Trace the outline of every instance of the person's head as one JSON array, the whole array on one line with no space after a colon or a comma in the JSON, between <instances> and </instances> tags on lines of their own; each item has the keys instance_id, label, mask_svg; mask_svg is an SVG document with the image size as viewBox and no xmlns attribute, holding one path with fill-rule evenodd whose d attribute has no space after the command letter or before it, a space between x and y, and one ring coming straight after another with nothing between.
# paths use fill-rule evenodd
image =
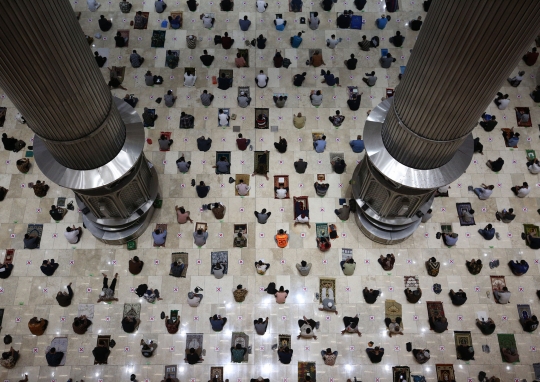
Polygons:
<instances>
[{"instance_id":1,"label":"person's head","mask_svg":"<svg viewBox=\"0 0 540 382\"><path fill-rule=\"evenodd\" d=\"M135 50L133 50L132 53L137 54L137 51Z\"/></svg>"},{"instance_id":2,"label":"person's head","mask_svg":"<svg viewBox=\"0 0 540 382\"><path fill-rule=\"evenodd\" d=\"M48 264L48 260L43 260L42 263L42 265L47 265Z\"/></svg>"},{"instance_id":3,"label":"person's head","mask_svg":"<svg viewBox=\"0 0 540 382\"><path fill-rule=\"evenodd\" d=\"M282 229L281 228L278 232L278 234L284 234L284 230Z\"/></svg>"},{"instance_id":4,"label":"person's head","mask_svg":"<svg viewBox=\"0 0 540 382\"><path fill-rule=\"evenodd\" d=\"M264 74L264 71L262 70L260 70L260 74Z\"/></svg>"},{"instance_id":5,"label":"person's head","mask_svg":"<svg viewBox=\"0 0 540 382\"><path fill-rule=\"evenodd\" d=\"M492 227L493 229L492 224L488 224L486 228L488 229L492 229ZM480 261L479 259L478 261Z\"/></svg>"},{"instance_id":6,"label":"person's head","mask_svg":"<svg viewBox=\"0 0 540 382\"><path fill-rule=\"evenodd\" d=\"M241 179L240 178L239 183L243 184L241 183L244 183L243 179Z\"/></svg>"},{"instance_id":7,"label":"person's head","mask_svg":"<svg viewBox=\"0 0 540 382\"><path fill-rule=\"evenodd\" d=\"M456 233L452 233L451 232L450 237L454 238L458 238L458 234Z\"/></svg>"},{"instance_id":8,"label":"person's head","mask_svg":"<svg viewBox=\"0 0 540 382\"><path fill-rule=\"evenodd\" d=\"M322 140L326 140L326 136L324 134L321 138Z\"/></svg>"},{"instance_id":9,"label":"person's head","mask_svg":"<svg viewBox=\"0 0 540 382\"><path fill-rule=\"evenodd\" d=\"M519 76L523 76L525 73L525 71L519 71L518 74Z\"/></svg>"},{"instance_id":10,"label":"person's head","mask_svg":"<svg viewBox=\"0 0 540 382\"><path fill-rule=\"evenodd\" d=\"M238 232L237 237L241 238L242 236L242 232Z\"/></svg>"},{"instance_id":11,"label":"person's head","mask_svg":"<svg viewBox=\"0 0 540 382\"><path fill-rule=\"evenodd\" d=\"M104 15L100 15L100 19L104 19L106 17Z\"/></svg>"},{"instance_id":12,"label":"person's head","mask_svg":"<svg viewBox=\"0 0 540 382\"><path fill-rule=\"evenodd\" d=\"M200 181L199 186L205 186L205 182L204 181Z\"/></svg>"},{"instance_id":13,"label":"person's head","mask_svg":"<svg viewBox=\"0 0 540 382\"><path fill-rule=\"evenodd\" d=\"M534 321L537 321L538 320L536 315L534 315L530 318Z\"/></svg>"},{"instance_id":14,"label":"person's head","mask_svg":"<svg viewBox=\"0 0 540 382\"><path fill-rule=\"evenodd\" d=\"M221 162L222 161L226 161L227 158L225 156L221 156L223 157L220 157Z\"/></svg>"},{"instance_id":15,"label":"person's head","mask_svg":"<svg viewBox=\"0 0 540 382\"><path fill-rule=\"evenodd\" d=\"M390 58L393 56L389 53L387 53L387 57Z\"/></svg>"},{"instance_id":16,"label":"person's head","mask_svg":"<svg viewBox=\"0 0 540 382\"><path fill-rule=\"evenodd\" d=\"M340 111L338 110L336 110L336 115L340 115Z\"/></svg>"},{"instance_id":17,"label":"person's head","mask_svg":"<svg viewBox=\"0 0 540 382\"><path fill-rule=\"evenodd\" d=\"M472 209L470 209L469 212L471 215L475 213L476 212Z\"/></svg>"},{"instance_id":18,"label":"person's head","mask_svg":"<svg viewBox=\"0 0 540 382\"><path fill-rule=\"evenodd\" d=\"M218 317L215 313L212 318L214 320L218 320Z\"/></svg>"},{"instance_id":19,"label":"person's head","mask_svg":"<svg viewBox=\"0 0 540 382\"><path fill-rule=\"evenodd\" d=\"M528 188L528 186L529 186L527 182L523 182L522 188L523 187L524 188ZM516 134L517 136L517 133Z\"/></svg>"},{"instance_id":20,"label":"person's head","mask_svg":"<svg viewBox=\"0 0 540 382\"><path fill-rule=\"evenodd\" d=\"M193 347L189 349L190 354L194 354L195 352L195 347L194 349Z\"/></svg>"},{"instance_id":21,"label":"person's head","mask_svg":"<svg viewBox=\"0 0 540 382\"><path fill-rule=\"evenodd\" d=\"M283 100L283 96L280 95L279 98L280 102L281 101Z\"/></svg>"},{"instance_id":22,"label":"person's head","mask_svg":"<svg viewBox=\"0 0 540 382\"><path fill-rule=\"evenodd\" d=\"M98 344L99 346L104 347L106 346L106 342L104 340L100 340Z\"/></svg>"},{"instance_id":23,"label":"person's head","mask_svg":"<svg viewBox=\"0 0 540 382\"><path fill-rule=\"evenodd\" d=\"M520 135L520 134L516 132L516 133L513 134L514 137L519 137Z\"/></svg>"},{"instance_id":24,"label":"person's head","mask_svg":"<svg viewBox=\"0 0 540 382\"><path fill-rule=\"evenodd\" d=\"M311 332L311 328L307 328L306 330L306 334L310 334Z\"/></svg>"},{"instance_id":25,"label":"person's head","mask_svg":"<svg viewBox=\"0 0 540 382\"><path fill-rule=\"evenodd\" d=\"M244 17L244 20L248 20L248 16L246 14Z\"/></svg>"},{"instance_id":26,"label":"person's head","mask_svg":"<svg viewBox=\"0 0 540 382\"><path fill-rule=\"evenodd\" d=\"M52 354L55 354L56 352L56 351L55 347L51 347L53 348L50 348L49 352Z\"/></svg>"},{"instance_id":27,"label":"person's head","mask_svg":"<svg viewBox=\"0 0 540 382\"><path fill-rule=\"evenodd\" d=\"M242 349L242 347L240 343L237 343L235 347L237 349Z\"/></svg>"},{"instance_id":28,"label":"person's head","mask_svg":"<svg viewBox=\"0 0 540 382\"><path fill-rule=\"evenodd\" d=\"M520 264L525 265L527 265L527 262L524 260L522 260L521 259Z\"/></svg>"},{"instance_id":29,"label":"person's head","mask_svg":"<svg viewBox=\"0 0 540 382\"><path fill-rule=\"evenodd\" d=\"M512 214L514 210L512 209L514 208L510 208L508 211L508 213Z\"/></svg>"},{"instance_id":30,"label":"person's head","mask_svg":"<svg viewBox=\"0 0 540 382\"><path fill-rule=\"evenodd\" d=\"M279 290L280 292L284 292L284 287L282 286L280 286Z\"/></svg>"},{"instance_id":31,"label":"person's head","mask_svg":"<svg viewBox=\"0 0 540 382\"><path fill-rule=\"evenodd\" d=\"M160 137L161 140L165 140L166 138L166 136L162 134Z\"/></svg>"},{"instance_id":32,"label":"person's head","mask_svg":"<svg viewBox=\"0 0 540 382\"><path fill-rule=\"evenodd\" d=\"M508 99L509 95L507 94L506 93L503 97L504 99Z\"/></svg>"},{"instance_id":33,"label":"person's head","mask_svg":"<svg viewBox=\"0 0 540 382\"><path fill-rule=\"evenodd\" d=\"M263 38L264 40L264 38L263 34L260 34L258 38L262 40Z\"/></svg>"},{"instance_id":34,"label":"person's head","mask_svg":"<svg viewBox=\"0 0 540 382\"><path fill-rule=\"evenodd\" d=\"M134 256L133 259L134 262L139 262L140 260L138 256Z\"/></svg>"},{"instance_id":35,"label":"person's head","mask_svg":"<svg viewBox=\"0 0 540 382\"><path fill-rule=\"evenodd\" d=\"M401 35L400 31L396 31L396 36L401 36Z\"/></svg>"},{"instance_id":36,"label":"person's head","mask_svg":"<svg viewBox=\"0 0 540 382\"><path fill-rule=\"evenodd\" d=\"M289 350L290 350L288 346L287 345L284 349L285 352L289 352Z\"/></svg>"},{"instance_id":37,"label":"person's head","mask_svg":"<svg viewBox=\"0 0 540 382\"><path fill-rule=\"evenodd\" d=\"M172 95L172 90L168 90L167 93L167 95Z\"/></svg>"},{"instance_id":38,"label":"person's head","mask_svg":"<svg viewBox=\"0 0 540 382\"><path fill-rule=\"evenodd\" d=\"M137 11L136 14L138 15L142 15L142 11Z\"/></svg>"},{"instance_id":39,"label":"person's head","mask_svg":"<svg viewBox=\"0 0 540 382\"><path fill-rule=\"evenodd\" d=\"M162 231L158 228L154 230L155 235L156 234L160 234L161 232Z\"/></svg>"},{"instance_id":40,"label":"person's head","mask_svg":"<svg viewBox=\"0 0 540 382\"><path fill-rule=\"evenodd\" d=\"M203 231L203 230L199 228L200 229L196 229L198 230L196 231L198 235L202 235Z\"/></svg>"},{"instance_id":41,"label":"person's head","mask_svg":"<svg viewBox=\"0 0 540 382\"><path fill-rule=\"evenodd\" d=\"M478 264L482 264L482 263L481 259L477 259L479 260L476 260L477 265ZM487 225L490 226L491 226L491 224Z\"/></svg>"},{"instance_id":42,"label":"person's head","mask_svg":"<svg viewBox=\"0 0 540 382\"><path fill-rule=\"evenodd\" d=\"M317 90L316 95L319 95L317 96L321 95L321 91L319 90Z\"/></svg>"},{"instance_id":43,"label":"person's head","mask_svg":"<svg viewBox=\"0 0 540 382\"><path fill-rule=\"evenodd\" d=\"M208 54L207 50L203 50L203 52L206 56Z\"/></svg>"},{"instance_id":44,"label":"person's head","mask_svg":"<svg viewBox=\"0 0 540 382\"><path fill-rule=\"evenodd\" d=\"M506 286L501 289L506 292L507 290L508 292L508 288Z\"/></svg>"},{"instance_id":45,"label":"person's head","mask_svg":"<svg viewBox=\"0 0 540 382\"><path fill-rule=\"evenodd\" d=\"M327 348L326 350L326 354L332 354L332 352L331 348Z\"/></svg>"}]
</instances>

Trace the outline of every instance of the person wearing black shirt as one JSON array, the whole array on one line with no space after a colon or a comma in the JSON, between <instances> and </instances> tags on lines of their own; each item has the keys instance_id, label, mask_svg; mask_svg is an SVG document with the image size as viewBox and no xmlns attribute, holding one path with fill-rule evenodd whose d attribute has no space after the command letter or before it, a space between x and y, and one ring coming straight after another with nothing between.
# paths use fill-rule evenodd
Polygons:
<instances>
[{"instance_id":1,"label":"person wearing black shirt","mask_svg":"<svg viewBox=\"0 0 540 382\"><path fill-rule=\"evenodd\" d=\"M2 136L2 142L5 150L7 151L11 151L15 150L15 146L18 140L17 139L12 137L10 138L8 138L6 133L3 133Z\"/></svg>"},{"instance_id":2,"label":"person wearing black shirt","mask_svg":"<svg viewBox=\"0 0 540 382\"><path fill-rule=\"evenodd\" d=\"M458 292L455 292L451 289L449 293L451 299L453 304L457 306L461 306L462 305L466 302L467 298L466 294L463 290L459 289Z\"/></svg>"},{"instance_id":3,"label":"person wearing black shirt","mask_svg":"<svg viewBox=\"0 0 540 382\"><path fill-rule=\"evenodd\" d=\"M200 56L200 60L202 61L203 65L208 67L209 66L211 65L214 59L214 56L208 55L207 49L203 51L204 54Z\"/></svg>"},{"instance_id":4,"label":"person wearing black shirt","mask_svg":"<svg viewBox=\"0 0 540 382\"><path fill-rule=\"evenodd\" d=\"M122 319L121 323L123 330L127 333L133 333L137 328L140 322L140 320L130 316L127 316Z\"/></svg>"},{"instance_id":5,"label":"person wearing black shirt","mask_svg":"<svg viewBox=\"0 0 540 382\"><path fill-rule=\"evenodd\" d=\"M412 20L410 23L410 28L414 31L419 31L421 27L423 22L420 20L422 19L420 15L416 20Z\"/></svg>"},{"instance_id":6,"label":"person wearing black shirt","mask_svg":"<svg viewBox=\"0 0 540 382\"><path fill-rule=\"evenodd\" d=\"M364 93L359 93L361 94L353 94L352 98L346 101L349 107L351 111L357 111L359 108L361 100L361 95Z\"/></svg>"},{"instance_id":7,"label":"person wearing black shirt","mask_svg":"<svg viewBox=\"0 0 540 382\"><path fill-rule=\"evenodd\" d=\"M267 39L261 34L257 39L257 48L260 49L265 49L266 45L266 43Z\"/></svg>"},{"instance_id":8,"label":"person wearing black shirt","mask_svg":"<svg viewBox=\"0 0 540 382\"><path fill-rule=\"evenodd\" d=\"M356 59L354 54L351 54L349 59L345 61L345 64L348 70L355 70L357 65L358 60Z\"/></svg>"},{"instance_id":9,"label":"person wearing black shirt","mask_svg":"<svg viewBox=\"0 0 540 382\"><path fill-rule=\"evenodd\" d=\"M191 365L197 364L198 362L202 362L203 360L197 353L195 349L196 348L190 348L188 354L186 354L185 360Z\"/></svg>"},{"instance_id":10,"label":"person wearing black shirt","mask_svg":"<svg viewBox=\"0 0 540 382\"><path fill-rule=\"evenodd\" d=\"M442 333L447 330L448 326L448 322L446 318L446 317L437 316L435 319L429 318L429 322L431 329L437 333Z\"/></svg>"},{"instance_id":11,"label":"person wearing black shirt","mask_svg":"<svg viewBox=\"0 0 540 382\"><path fill-rule=\"evenodd\" d=\"M363 295L365 300L367 304L372 304L376 302L377 297L378 297L380 292L378 290L368 289L366 286L363 291Z\"/></svg>"},{"instance_id":12,"label":"person wearing black shirt","mask_svg":"<svg viewBox=\"0 0 540 382\"><path fill-rule=\"evenodd\" d=\"M230 78L226 78L226 77L225 73L222 73L221 77L218 78L218 88L222 90L226 90L230 88L232 85L233 80Z\"/></svg>"},{"instance_id":13,"label":"person wearing black shirt","mask_svg":"<svg viewBox=\"0 0 540 382\"><path fill-rule=\"evenodd\" d=\"M211 148L212 140L211 138L204 139L206 138L203 136L202 136L197 139L197 146L200 151L206 152Z\"/></svg>"},{"instance_id":14,"label":"person wearing black shirt","mask_svg":"<svg viewBox=\"0 0 540 382\"><path fill-rule=\"evenodd\" d=\"M187 2L188 8L191 12L195 12L196 11L199 4L195 1L197 0L188 0Z\"/></svg>"},{"instance_id":15,"label":"person wearing black shirt","mask_svg":"<svg viewBox=\"0 0 540 382\"><path fill-rule=\"evenodd\" d=\"M58 263L55 263L54 259L49 260L43 260L42 265L40 268L43 274L47 276L52 276L55 272L59 265Z\"/></svg>"},{"instance_id":16,"label":"person wearing black shirt","mask_svg":"<svg viewBox=\"0 0 540 382\"><path fill-rule=\"evenodd\" d=\"M14 264L8 264L4 263L6 264L0 264L0 279L6 279L10 276L14 266L12 265Z\"/></svg>"},{"instance_id":17,"label":"person wearing black shirt","mask_svg":"<svg viewBox=\"0 0 540 382\"><path fill-rule=\"evenodd\" d=\"M498 121L496 121L496 117L493 115L492 115L490 120L487 120L485 119L486 113L483 113L482 116L482 120L479 124L486 132L490 132L494 130L494 129L498 123Z\"/></svg>"},{"instance_id":18,"label":"person wearing black shirt","mask_svg":"<svg viewBox=\"0 0 540 382\"><path fill-rule=\"evenodd\" d=\"M49 366L56 367L56 366L60 366L60 364L64 356L64 352L56 352L56 350L53 346L46 355L46 360Z\"/></svg>"},{"instance_id":19,"label":"person wearing black shirt","mask_svg":"<svg viewBox=\"0 0 540 382\"><path fill-rule=\"evenodd\" d=\"M346 165L345 161L340 158L336 158L336 160L332 162L331 163L333 167L334 172L338 174L343 174L343 173L345 170L347 165Z\"/></svg>"},{"instance_id":20,"label":"person wearing black shirt","mask_svg":"<svg viewBox=\"0 0 540 382\"><path fill-rule=\"evenodd\" d=\"M50 216L56 221L61 221L67 211L65 209L56 207L57 206L53 205L52 204L51 209L49 212Z\"/></svg>"},{"instance_id":21,"label":"person wearing black shirt","mask_svg":"<svg viewBox=\"0 0 540 382\"><path fill-rule=\"evenodd\" d=\"M367 348L366 351L369 358L372 363L378 363L381 361L384 354L384 348L381 348L377 346L378 347L372 348Z\"/></svg>"},{"instance_id":22,"label":"person wearing black shirt","mask_svg":"<svg viewBox=\"0 0 540 382\"><path fill-rule=\"evenodd\" d=\"M196 186L196 191L199 198L204 198L208 195L210 188L210 186L206 186L204 182L202 180L198 186Z\"/></svg>"},{"instance_id":23,"label":"person wearing black shirt","mask_svg":"<svg viewBox=\"0 0 540 382\"><path fill-rule=\"evenodd\" d=\"M293 353L293 349L289 349L289 347L285 347L283 348L279 348L277 352L279 360L282 364L290 364L292 357Z\"/></svg>"},{"instance_id":24,"label":"person wearing black shirt","mask_svg":"<svg viewBox=\"0 0 540 382\"><path fill-rule=\"evenodd\" d=\"M285 153L287 149L287 143L286 139L285 139L280 136L279 138L279 142L275 142L274 145L275 148L281 153Z\"/></svg>"},{"instance_id":25,"label":"person wearing black shirt","mask_svg":"<svg viewBox=\"0 0 540 382\"><path fill-rule=\"evenodd\" d=\"M399 31L397 31L395 35L388 40L396 47L401 47L403 44L405 38L403 37Z\"/></svg>"},{"instance_id":26,"label":"person wearing black shirt","mask_svg":"<svg viewBox=\"0 0 540 382\"><path fill-rule=\"evenodd\" d=\"M98 67L102 68L106 62L108 58L100 56L99 52L97 51L93 54L95 54L95 59L98 66Z\"/></svg>"},{"instance_id":27,"label":"person wearing black shirt","mask_svg":"<svg viewBox=\"0 0 540 382\"><path fill-rule=\"evenodd\" d=\"M105 341L101 340L100 340L97 346L93 349L92 354L94 355L95 361L98 364L106 364L111 351L110 350L107 346Z\"/></svg>"},{"instance_id":28,"label":"person wearing black shirt","mask_svg":"<svg viewBox=\"0 0 540 382\"><path fill-rule=\"evenodd\" d=\"M308 163L302 160L304 159L300 158L298 161L294 162L294 165L296 172L301 174L305 173Z\"/></svg>"},{"instance_id":29,"label":"person wearing black shirt","mask_svg":"<svg viewBox=\"0 0 540 382\"><path fill-rule=\"evenodd\" d=\"M353 13L354 12L350 11L345 10L337 19L337 24L338 28L345 29L349 28L351 23L351 17Z\"/></svg>"},{"instance_id":30,"label":"person wearing black shirt","mask_svg":"<svg viewBox=\"0 0 540 382\"><path fill-rule=\"evenodd\" d=\"M363 10L367 2L367 0L354 0L354 4L357 8L359 10Z\"/></svg>"},{"instance_id":31,"label":"person wearing black shirt","mask_svg":"<svg viewBox=\"0 0 540 382\"><path fill-rule=\"evenodd\" d=\"M298 87L301 86L304 81L307 74L308 73L304 72L301 74L296 74L293 78L293 85Z\"/></svg>"},{"instance_id":32,"label":"person wearing black shirt","mask_svg":"<svg viewBox=\"0 0 540 382\"><path fill-rule=\"evenodd\" d=\"M119 48L124 47L125 47L126 43L126 39L123 37L122 38L121 32L117 32L116 36L114 38L115 42L115 46Z\"/></svg>"},{"instance_id":33,"label":"person wearing black shirt","mask_svg":"<svg viewBox=\"0 0 540 382\"><path fill-rule=\"evenodd\" d=\"M134 108L135 108L138 102L138 98L135 97L128 94L127 93L123 100L127 103Z\"/></svg>"},{"instance_id":34,"label":"person wearing black shirt","mask_svg":"<svg viewBox=\"0 0 540 382\"><path fill-rule=\"evenodd\" d=\"M101 15L99 20L98 21L99 27L101 30L102 31L108 31L110 30L112 26L112 22L109 20L104 17L106 16Z\"/></svg>"},{"instance_id":35,"label":"person wearing black shirt","mask_svg":"<svg viewBox=\"0 0 540 382\"><path fill-rule=\"evenodd\" d=\"M502 168L504 164L504 160L500 157L498 159L494 161L488 160L486 164L493 172L499 172Z\"/></svg>"},{"instance_id":36,"label":"person wearing black shirt","mask_svg":"<svg viewBox=\"0 0 540 382\"><path fill-rule=\"evenodd\" d=\"M334 4L334 1L332 0L322 0L321 5L323 9L324 10L330 12Z\"/></svg>"}]
</instances>

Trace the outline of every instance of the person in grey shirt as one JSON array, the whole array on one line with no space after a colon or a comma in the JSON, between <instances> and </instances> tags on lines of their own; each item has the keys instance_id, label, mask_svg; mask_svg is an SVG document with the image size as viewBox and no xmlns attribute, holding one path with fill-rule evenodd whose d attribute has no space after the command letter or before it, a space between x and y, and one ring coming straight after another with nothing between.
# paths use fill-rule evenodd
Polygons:
<instances>
[{"instance_id":1,"label":"person in grey shirt","mask_svg":"<svg viewBox=\"0 0 540 382\"><path fill-rule=\"evenodd\" d=\"M241 92L237 99L238 101L238 106L242 108L246 108L250 104L251 100L251 97L246 96L245 92Z\"/></svg>"},{"instance_id":2,"label":"person in grey shirt","mask_svg":"<svg viewBox=\"0 0 540 382\"><path fill-rule=\"evenodd\" d=\"M258 221L258 223L262 224L266 224L267 221L271 214L271 212L267 212L267 210L266 209L262 209L262 210L260 213L256 211L254 211L254 213Z\"/></svg>"},{"instance_id":3,"label":"person in grey shirt","mask_svg":"<svg viewBox=\"0 0 540 382\"><path fill-rule=\"evenodd\" d=\"M424 223L428 222L432 217L432 209L429 209L422 217L422 218L421 222Z\"/></svg>"},{"instance_id":4,"label":"person in grey shirt","mask_svg":"<svg viewBox=\"0 0 540 382\"><path fill-rule=\"evenodd\" d=\"M154 84L154 77L150 71L147 71L146 75L145 73L145 84L148 86L153 86Z\"/></svg>"},{"instance_id":5,"label":"person in grey shirt","mask_svg":"<svg viewBox=\"0 0 540 382\"><path fill-rule=\"evenodd\" d=\"M167 94L164 97L165 106L170 107L172 107L174 104L177 98L177 97L173 95L172 90L168 90Z\"/></svg>"},{"instance_id":6,"label":"person in grey shirt","mask_svg":"<svg viewBox=\"0 0 540 382\"><path fill-rule=\"evenodd\" d=\"M273 99L277 108L282 108L284 107L287 100L287 96L280 95L278 98L278 96L274 96Z\"/></svg>"},{"instance_id":7,"label":"person in grey shirt","mask_svg":"<svg viewBox=\"0 0 540 382\"><path fill-rule=\"evenodd\" d=\"M249 28L251 24L251 22L252 21L248 20L248 16L247 15L243 17L245 18L239 20L239 25L241 30L243 31L247 31Z\"/></svg>"},{"instance_id":8,"label":"person in grey shirt","mask_svg":"<svg viewBox=\"0 0 540 382\"><path fill-rule=\"evenodd\" d=\"M370 72L372 73L365 73L366 77L362 78L362 81L366 83L370 87L375 85L377 80L377 78L375 75L375 71Z\"/></svg>"},{"instance_id":9,"label":"person in grey shirt","mask_svg":"<svg viewBox=\"0 0 540 382\"><path fill-rule=\"evenodd\" d=\"M317 30L320 24L320 21L318 17L318 12L315 12L310 16L309 21L309 28L312 30Z\"/></svg>"},{"instance_id":10,"label":"person in grey shirt","mask_svg":"<svg viewBox=\"0 0 540 382\"><path fill-rule=\"evenodd\" d=\"M493 293L494 297L499 304L508 304L511 296L511 292L509 291L508 291L507 287L503 287L501 291L498 290L494 290Z\"/></svg>"},{"instance_id":11,"label":"person in grey shirt","mask_svg":"<svg viewBox=\"0 0 540 382\"><path fill-rule=\"evenodd\" d=\"M334 211L340 220L345 221L349 219L350 213L350 207L343 203L342 208L341 208Z\"/></svg>"},{"instance_id":12,"label":"person in grey shirt","mask_svg":"<svg viewBox=\"0 0 540 382\"><path fill-rule=\"evenodd\" d=\"M259 320L254 320L254 326L257 334L262 335L264 335L266 332L268 324L269 319L267 316L265 320L264 320L261 318L257 319Z\"/></svg>"},{"instance_id":13,"label":"person in grey shirt","mask_svg":"<svg viewBox=\"0 0 540 382\"><path fill-rule=\"evenodd\" d=\"M203 92L200 97L202 105L205 106L210 106L214 98L214 95L210 93L207 92L207 90L203 90Z\"/></svg>"},{"instance_id":14,"label":"person in grey shirt","mask_svg":"<svg viewBox=\"0 0 540 382\"><path fill-rule=\"evenodd\" d=\"M143 64L144 60L144 58L138 54L136 50L133 50L132 54L130 56L130 62L133 68L138 68Z\"/></svg>"},{"instance_id":15,"label":"person in grey shirt","mask_svg":"<svg viewBox=\"0 0 540 382\"><path fill-rule=\"evenodd\" d=\"M310 96L311 102L313 106L319 106L321 105L323 100L323 96L320 90L315 91L317 92L311 94Z\"/></svg>"},{"instance_id":16,"label":"person in grey shirt","mask_svg":"<svg viewBox=\"0 0 540 382\"><path fill-rule=\"evenodd\" d=\"M392 63L396 61L396 59L392 57L392 56L389 52L387 55L380 58L381 67L384 68L390 68Z\"/></svg>"},{"instance_id":17,"label":"person in grey shirt","mask_svg":"<svg viewBox=\"0 0 540 382\"><path fill-rule=\"evenodd\" d=\"M183 173L187 173L189 171L191 163L191 161L186 162L183 153L182 155L176 162L177 166L179 171Z\"/></svg>"},{"instance_id":18,"label":"person in grey shirt","mask_svg":"<svg viewBox=\"0 0 540 382\"><path fill-rule=\"evenodd\" d=\"M312 264L310 263L305 262L307 261L302 260L301 263L298 263L297 262L296 267L299 272L301 276L306 276L309 274Z\"/></svg>"},{"instance_id":19,"label":"person in grey shirt","mask_svg":"<svg viewBox=\"0 0 540 382\"><path fill-rule=\"evenodd\" d=\"M156 0L155 3L155 9L157 13L163 13L166 8L167 8L167 4L164 1L160 0Z\"/></svg>"},{"instance_id":20,"label":"person in grey shirt","mask_svg":"<svg viewBox=\"0 0 540 382\"><path fill-rule=\"evenodd\" d=\"M169 141L165 135L161 135L160 139L158 139L158 142L160 150L165 151L169 150L171 145L172 145L173 141L171 138Z\"/></svg>"},{"instance_id":21,"label":"person in grey shirt","mask_svg":"<svg viewBox=\"0 0 540 382\"><path fill-rule=\"evenodd\" d=\"M200 247L206 244L206 241L208 237L208 232L201 230L203 229L199 229L193 233L194 240L195 246L196 244L199 248Z\"/></svg>"},{"instance_id":22,"label":"person in grey shirt","mask_svg":"<svg viewBox=\"0 0 540 382\"><path fill-rule=\"evenodd\" d=\"M215 166L212 167L215 168L216 168L217 173L220 174L230 174L230 166L231 166L230 162L228 162L226 157L224 156L222 156L219 161L217 161Z\"/></svg>"}]
</instances>

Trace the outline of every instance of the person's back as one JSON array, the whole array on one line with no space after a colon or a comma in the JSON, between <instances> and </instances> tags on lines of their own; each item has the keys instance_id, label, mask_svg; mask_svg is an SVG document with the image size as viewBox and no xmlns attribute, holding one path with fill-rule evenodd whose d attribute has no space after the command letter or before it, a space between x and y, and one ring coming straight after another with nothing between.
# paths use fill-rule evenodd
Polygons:
<instances>
[{"instance_id":1,"label":"person's back","mask_svg":"<svg viewBox=\"0 0 540 382\"><path fill-rule=\"evenodd\" d=\"M194 241L195 245L200 246L202 246L206 244L207 236L208 238L208 233L204 231L200 230L197 231L193 233Z\"/></svg>"},{"instance_id":2,"label":"person's back","mask_svg":"<svg viewBox=\"0 0 540 382\"><path fill-rule=\"evenodd\" d=\"M342 267L343 273L344 275L349 276L353 275L356 267L356 263L354 262L348 262L346 261L343 265L343 269Z\"/></svg>"},{"instance_id":3,"label":"person's back","mask_svg":"<svg viewBox=\"0 0 540 382\"><path fill-rule=\"evenodd\" d=\"M166 7L167 6L163 0L156 0L155 3L155 9L157 13L163 13Z\"/></svg>"},{"instance_id":4,"label":"person's back","mask_svg":"<svg viewBox=\"0 0 540 382\"><path fill-rule=\"evenodd\" d=\"M317 153L321 153L324 152L326 145L326 140L322 139L317 139L319 140L315 141L315 150Z\"/></svg>"},{"instance_id":5,"label":"person's back","mask_svg":"<svg viewBox=\"0 0 540 382\"><path fill-rule=\"evenodd\" d=\"M377 363L381 362L382 358L384 354L384 349L380 348L376 348L374 349L368 349L367 352L369 358L372 363Z\"/></svg>"},{"instance_id":6,"label":"person's back","mask_svg":"<svg viewBox=\"0 0 540 382\"><path fill-rule=\"evenodd\" d=\"M285 248L288 244L289 235L285 233L278 233L275 238L275 239L279 248Z\"/></svg>"},{"instance_id":7,"label":"person's back","mask_svg":"<svg viewBox=\"0 0 540 382\"><path fill-rule=\"evenodd\" d=\"M249 28L251 24L251 23L250 19L249 21L246 15L245 18L240 20L239 21L239 25L241 30L243 31L247 31Z\"/></svg>"},{"instance_id":8,"label":"person's back","mask_svg":"<svg viewBox=\"0 0 540 382\"><path fill-rule=\"evenodd\" d=\"M386 17L382 17L376 20L376 24L379 29L384 29L386 26L388 22L388 19Z\"/></svg>"},{"instance_id":9,"label":"person's back","mask_svg":"<svg viewBox=\"0 0 540 382\"><path fill-rule=\"evenodd\" d=\"M278 357L281 363L284 364L290 364L291 360L292 360L293 350L293 349L286 348L282 350L281 349L277 351Z\"/></svg>"},{"instance_id":10,"label":"person's back","mask_svg":"<svg viewBox=\"0 0 540 382\"><path fill-rule=\"evenodd\" d=\"M93 349L92 353L97 363L101 364L106 363L110 354L110 349L105 346L97 346Z\"/></svg>"},{"instance_id":11,"label":"person's back","mask_svg":"<svg viewBox=\"0 0 540 382\"><path fill-rule=\"evenodd\" d=\"M211 317L210 320L211 326L214 331L221 331L223 328L225 323L224 322L222 318L215 317Z\"/></svg>"},{"instance_id":12,"label":"person's back","mask_svg":"<svg viewBox=\"0 0 540 382\"><path fill-rule=\"evenodd\" d=\"M381 57L380 61L382 69L383 68L390 68L392 63L396 61L395 60L393 57L389 56L383 56L385 57Z\"/></svg>"},{"instance_id":13,"label":"person's back","mask_svg":"<svg viewBox=\"0 0 540 382\"><path fill-rule=\"evenodd\" d=\"M52 348L46 355L46 360L49 366L59 366L63 358L64 354L63 352L59 352L55 351L55 348Z\"/></svg>"},{"instance_id":14,"label":"person's back","mask_svg":"<svg viewBox=\"0 0 540 382\"><path fill-rule=\"evenodd\" d=\"M209 138L205 139L204 137L201 137L197 139L197 144L198 150L205 152L209 150L211 147L212 140Z\"/></svg>"}]
</instances>

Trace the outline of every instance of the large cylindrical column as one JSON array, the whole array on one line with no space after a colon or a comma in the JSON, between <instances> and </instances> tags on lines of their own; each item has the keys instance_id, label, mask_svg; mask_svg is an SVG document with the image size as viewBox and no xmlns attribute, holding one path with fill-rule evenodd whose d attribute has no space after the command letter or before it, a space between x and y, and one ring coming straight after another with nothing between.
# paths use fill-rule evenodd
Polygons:
<instances>
[{"instance_id":1,"label":"large cylindrical column","mask_svg":"<svg viewBox=\"0 0 540 382\"><path fill-rule=\"evenodd\" d=\"M396 88L394 97L384 101L373 110L366 122L364 132L366 156L353 175L353 194L359 207L356 219L362 231L375 241L388 244L398 243L410 236L418 226L422 215L430 206L436 189L457 179L468 167L473 154L472 131L478 119L517 64L520 58L540 31L540 2L536 0L509 1L476 0L472 1L446 0L433 0L401 82Z\"/></svg>"},{"instance_id":2,"label":"large cylindrical column","mask_svg":"<svg viewBox=\"0 0 540 382\"><path fill-rule=\"evenodd\" d=\"M27 121L28 125L36 134L34 141L35 160L42 172L52 181L75 192L77 202L83 213L83 220L91 233L99 239L109 244L121 244L140 235L147 226L154 210L153 203L158 193L158 181L156 171L143 155L144 129L141 119L131 106L111 95L68 0L36 1L2 0L0 18L0 85Z\"/></svg>"}]
</instances>

